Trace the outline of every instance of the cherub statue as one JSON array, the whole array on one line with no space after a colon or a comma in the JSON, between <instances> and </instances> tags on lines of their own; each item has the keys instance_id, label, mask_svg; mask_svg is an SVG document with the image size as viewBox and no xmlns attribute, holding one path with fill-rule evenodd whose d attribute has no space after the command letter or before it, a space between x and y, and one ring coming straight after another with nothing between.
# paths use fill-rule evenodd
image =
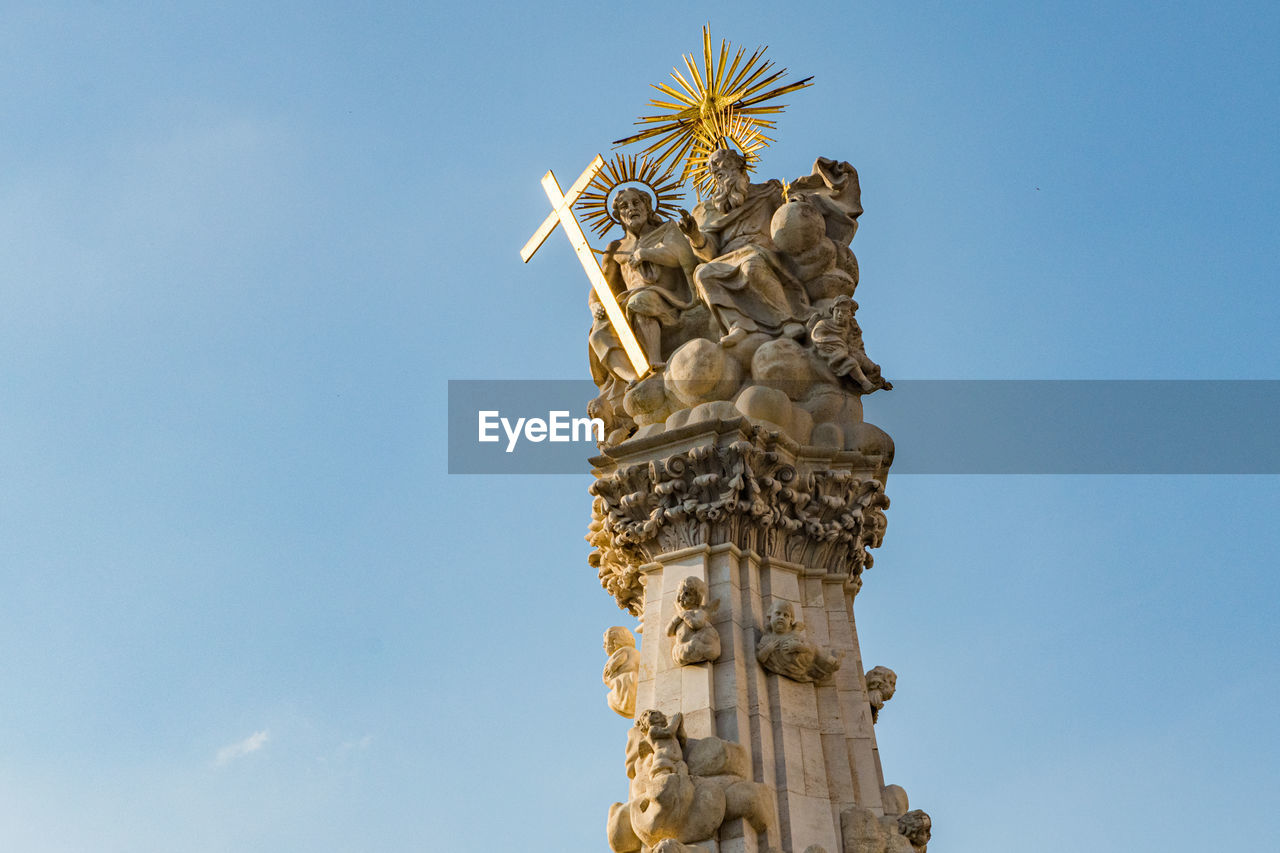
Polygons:
<instances>
[{"instance_id":1,"label":"cherub statue","mask_svg":"<svg viewBox=\"0 0 1280 853\"><path fill-rule=\"evenodd\" d=\"M688 775L688 768L684 760L683 749L686 738L683 728L683 714L675 713L669 718L658 710L650 709L643 712L636 721L633 731L636 735L636 762L633 775L659 776L668 773Z\"/></svg>"},{"instance_id":2,"label":"cherub statue","mask_svg":"<svg viewBox=\"0 0 1280 853\"><path fill-rule=\"evenodd\" d=\"M721 654L721 642L717 629L710 623L719 608L720 600L707 601L708 593L706 583L699 578L690 576L683 579L678 587L676 599L677 611L667 628L667 635L676 637L672 650L673 661L680 666L716 660Z\"/></svg>"},{"instance_id":3,"label":"cherub statue","mask_svg":"<svg viewBox=\"0 0 1280 853\"><path fill-rule=\"evenodd\" d=\"M629 720L634 716L637 690L637 674L640 663L640 654L636 647L635 638L627 628L618 626L608 628L604 635L604 649L609 656L603 671L602 678L609 690L607 701L610 709Z\"/></svg>"},{"instance_id":4,"label":"cherub statue","mask_svg":"<svg viewBox=\"0 0 1280 853\"><path fill-rule=\"evenodd\" d=\"M892 698L896 690L896 672L884 666L877 666L867 672L865 676L873 723L878 720L878 714L886 702Z\"/></svg>"},{"instance_id":5,"label":"cherub statue","mask_svg":"<svg viewBox=\"0 0 1280 853\"><path fill-rule=\"evenodd\" d=\"M796 621L793 605L789 602L781 599L774 601L768 613L766 630L757 642L757 659L765 669L799 682L819 682L825 680L841 666L840 654L829 649L824 649L809 641L804 633L804 624Z\"/></svg>"},{"instance_id":6,"label":"cherub statue","mask_svg":"<svg viewBox=\"0 0 1280 853\"><path fill-rule=\"evenodd\" d=\"M831 316L817 320L811 329L810 336L816 352L825 359L837 376L846 376L861 388L864 393L870 393L878 389L891 390L893 385L882 377L880 366L869 359L865 352L861 329L854 315L859 305L849 296L839 296L832 303Z\"/></svg>"}]
</instances>

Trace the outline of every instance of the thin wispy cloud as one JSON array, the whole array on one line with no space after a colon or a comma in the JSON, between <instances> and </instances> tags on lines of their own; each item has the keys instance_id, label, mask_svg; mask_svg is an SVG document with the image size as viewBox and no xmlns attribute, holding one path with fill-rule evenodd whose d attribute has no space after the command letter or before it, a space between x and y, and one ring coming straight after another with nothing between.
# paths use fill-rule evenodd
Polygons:
<instances>
[{"instance_id":1,"label":"thin wispy cloud","mask_svg":"<svg viewBox=\"0 0 1280 853\"><path fill-rule=\"evenodd\" d=\"M367 734L357 740L342 743L337 750L339 754L343 754L357 750L362 750L368 748L373 739L372 734Z\"/></svg>"},{"instance_id":2,"label":"thin wispy cloud","mask_svg":"<svg viewBox=\"0 0 1280 853\"><path fill-rule=\"evenodd\" d=\"M242 740L224 747L219 750L215 759L215 765L219 767L225 766L237 759L259 750L269 741L269 733L266 729L251 735Z\"/></svg>"}]
</instances>

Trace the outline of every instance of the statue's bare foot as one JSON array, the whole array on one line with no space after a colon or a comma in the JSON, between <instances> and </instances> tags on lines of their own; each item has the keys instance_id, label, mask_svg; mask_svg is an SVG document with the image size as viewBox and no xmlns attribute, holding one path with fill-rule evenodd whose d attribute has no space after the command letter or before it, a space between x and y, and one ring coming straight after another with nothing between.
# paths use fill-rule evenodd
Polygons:
<instances>
[{"instance_id":1,"label":"statue's bare foot","mask_svg":"<svg viewBox=\"0 0 1280 853\"><path fill-rule=\"evenodd\" d=\"M733 346L748 336L748 332L739 326L733 326L729 332L720 339L720 344L727 348Z\"/></svg>"}]
</instances>

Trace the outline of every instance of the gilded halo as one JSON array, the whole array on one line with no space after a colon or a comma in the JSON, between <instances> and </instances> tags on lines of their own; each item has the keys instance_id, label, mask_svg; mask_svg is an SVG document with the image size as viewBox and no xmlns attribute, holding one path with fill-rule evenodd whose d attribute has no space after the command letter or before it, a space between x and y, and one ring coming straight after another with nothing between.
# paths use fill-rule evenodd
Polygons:
<instances>
[{"instance_id":1,"label":"gilded halo","mask_svg":"<svg viewBox=\"0 0 1280 853\"><path fill-rule=\"evenodd\" d=\"M580 196L575 205L592 231L599 236L605 235L616 222L612 210L613 194L629 185L639 185L648 191L654 212L665 219L677 216L683 196L680 190L681 180L668 171L662 172L658 164L634 155L617 154L611 160L607 160Z\"/></svg>"},{"instance_id":2,"label":"gilded halo","mask_svg":"<svg viewBox=\"0 0 1280 853\"><path fill-rule=\"evenodd\" d=\"M762 116L780 113L786 106L767 102L811 85L812 76L793 83L779 85L787 69L773 70L774 62L762 58L768 47L760 47L744 60L745 49L739 48L729 62L730 44L722 39L718 55L713 49L708 26L703 26L703 61L700 67L692 55L683 55L688 80L677 67L671 74L679 88L663 83L653 84L666 98L652 98L649 105L665 112L639 118L635 124L649 127L641 132L614 142L615 147L652 139L641 155L674 171L679 165L681 181L692 177L700 193L707 186L706 159L711 150L728 145L737 148L751 162L758 158L757 151L773 141L763 133L774 128L774 122Z\"/></svg>"},{"instance_id":3,"label":"gilded halo","mask_svg":"<svg viewBox=\"0 0 1280 853\"><path fill-rule=\"evenodd\" d=\"M695 139L686 158L686 171L693 183L699 199L706 197L710 189L711 175L708 165L709 156L719 148L734 148L745 158L747 170L752 170L759 159L759 151L774 141L748 120L730 110L719 116L714 116L699 125Z\"/></svg>"}]
</instances>

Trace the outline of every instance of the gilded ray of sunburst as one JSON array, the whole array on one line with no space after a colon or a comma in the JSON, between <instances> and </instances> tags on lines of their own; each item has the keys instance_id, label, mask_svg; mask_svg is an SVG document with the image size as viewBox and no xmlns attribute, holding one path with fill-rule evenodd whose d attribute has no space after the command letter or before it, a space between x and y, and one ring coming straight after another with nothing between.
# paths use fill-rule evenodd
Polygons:
<instances>
[{"instance_id":1,"label":"gilded ray of sunburst","mask_svg":"<svg viewBox=\"0 0 1280 853\"><path fill-rule=\"evenodd\" d=\"M593 232L602 237L616 223L611 208L611 195L626 184L642 184L649 192L655 213L665 218L676 217L683 197L680 191L681 180L667 171L661 172L658 164L630 155L616 154L613 159L608 160L588 185L575 205Z\"/></svg>"},{"instance_id":2,"label":"gilded ray of sunburst","mask_svg":"<svg viewBox=\"0 0 1280 853\"><path fill-rule=\"evenodd\" d=\"M759 151L774 140L763 133L760 127L730 109L722 114L700 124L686 160L685 174L693 181L697 196L701 199L707 195L710 188L711 176L708 166L709 156L719 148L733 148L744 156L748 170L752 170L759 159Z\"/></svg>"},{"instance_id":3,"label":"gilded ray of sunburst","mask_svg":"<svg viewBox=\"0 0 1280 853\"><path fill-rule=\"evenodd\" d=\"M649 105L665 112L639 118L636 123L648 129L614 142L615 147L652 139L640 154L659 164L669 163L673 172L680 163L682 181L692 173L691 153L701 140L713 138L731 125L730 117L756 133L764 140L757 149L770 141L761 131L773 129L775 122L762 116L779 114L787 105L768 102L811 85L812 76L794 83L779 85L787 69L774 70L774 62L762 58L768 47L758 47L748 58L744 48L739 48L729 62L730 44L723 39L718 54L713 51L708 25L703 27L703 61L701 67L691 55L683 56L688 79L676 67L671 75L679 88L663 83L653 84L666 98L653 98ZM734 142L721 135L720 141Z\"/></svg>"}]
</instances>

